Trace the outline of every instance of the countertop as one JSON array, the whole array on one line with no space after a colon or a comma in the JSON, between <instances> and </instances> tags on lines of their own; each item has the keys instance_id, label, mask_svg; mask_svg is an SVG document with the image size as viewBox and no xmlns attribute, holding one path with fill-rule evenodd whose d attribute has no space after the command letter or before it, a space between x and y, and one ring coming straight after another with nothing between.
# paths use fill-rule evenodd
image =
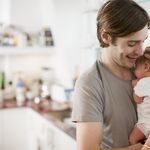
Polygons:
<instances>
[{"instance_id":1,"label":"countertop","mask_svg":"<svg viewBox=\"0 0 150 150\"><path fill-rule=\"evenodd\" d=\"M46 100L41 103L37 104L32 100L25 101L22 105L18 106L16 100L14 99L12 100L4 100L4 102L2 106L1 105L0 109L4 109L25 107L29 107L33 109L35 111L41 115L46 119L52 123L65 132L69 135L76 140L76 130L75 128L68 125L64 123L58 119L49 114L49 112L61 112L69 110L68 111L71 109L68 106L68 105L61 103L56 102L52 100Z\"/></svg>"}]
</instances>

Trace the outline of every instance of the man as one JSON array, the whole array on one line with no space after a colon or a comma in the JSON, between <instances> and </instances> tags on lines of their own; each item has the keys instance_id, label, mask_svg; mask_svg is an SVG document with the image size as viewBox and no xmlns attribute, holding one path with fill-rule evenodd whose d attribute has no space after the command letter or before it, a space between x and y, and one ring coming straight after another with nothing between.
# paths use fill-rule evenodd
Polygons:
<instances>
[{"instance_id":1,"label":"man","mask_svg":"<svg viewBox=\"0 0 150 150\"><path fill-rule=\"evenodd\" d=\"M139 150L143 147L140 143L132 146L130 146L129 140L129 136L133 129L137 121L136 106L132 96L133 90L131 85L131 81L135 78L133 71L135 62L138 57L143 54L142 46L147 37L147 32L150 25L150 19L146 11L138 5L138 4L131 0L110 0L104 4L101 8L98 13L97 20L97 34L101 47L103 47L103 51L100 59L99 59L83 74L79 77L75 85L74 102L72 116L72 121L77 122L77 144L78 150L104 150L112 148L112 149L117 150L125 149L132 150ZM150 47L147 47L146 50L150 51Z\"/></svg>"}]
</instances>

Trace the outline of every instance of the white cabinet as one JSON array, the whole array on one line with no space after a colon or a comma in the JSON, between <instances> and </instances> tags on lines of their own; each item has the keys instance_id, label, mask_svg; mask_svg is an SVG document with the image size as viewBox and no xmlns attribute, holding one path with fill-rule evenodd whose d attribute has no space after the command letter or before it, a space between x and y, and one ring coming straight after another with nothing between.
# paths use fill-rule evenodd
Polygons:
<instances>
[{"instance_id":1,"label":"white cabinet","mask_svg":"<svg viewBox=\"0 0 150 150\"><path fill-rule=\"evenodd\" d=\"M4 109L0 110L0 111L2 114L2 133L3 149L1 150L13 150L11 149L18 150L27 150L27 117L26 109L20 109L22 108L17 109L11 108L13 109Z\"/></svg>"},{"instance_id":2,"label":"white cabinet","mask_svg":"<svg viewBox=\"0 0 150 150\"><path fill-rule=\"evenodd\" d=\"M27 134L28 142L28 149L31 150L39 150L37 149L44 150L52 150L53 146L52 137L53 139L53 128L52 124L45 119L40 115L34 111L33 110L29 110L31 111L28 111L28 136Z\"/></svg>"},{"instance_id":3,"label":"white cabinet","mask_svg":"<svg viewBox=\"0 0 150 150\"><path fill-rule=\"evenodd\" d=\"M76 141L49 121L47 120L39 114L30 108L12 108L10 109L1 109L0 112L0 150L52 150L76 150Z\"/></svg>"},{"instance_id":4,"label":"white cabinet","mask_svg":"<svg viewBox=\"0 0 150 150\"><path fill-rule=\"evenodd\" d=\"M53 128L54 133L54 137L53 142L54 140L54 147L53 145L54 149L52 150L77 150L77 148L76 141L67 134L58 128L56 127Z\"/></svg>"},{"instance_id":5,"label":"white cabinet","mask_svg":"<svg viewBox=\"0 0 150 150\"><path fill-rule=\"evenodd\" d=\"M28 123L29 127L29 132L30 130L28 137L29 143L32 141L31 136L36 143L37 142L38 143L34 145L37 145L39 149L40 146L40 150L77 150L76 141L76 140L71 137L63 131L53 124L51 123L47 120L35 112L34 111L30 111L28 116L30 117L29 120L30 123ZM34 150L33 144L29 144L29 146L33 146L28 149ZM30 136L30 134L31 134L33 135Z\"/></svg>"},{"instance_id":6,"label":"white cabinet","mask_svg":"<svg viewBox=\"0 0 150 150\"><path fill-rule=\"evenodd\" d=\"M2 132L2 128L3 124L2 119L2 111L0 111L0 150L3 149L3 145L2 142L3 144Z\"/></svg>"}]
</instances>

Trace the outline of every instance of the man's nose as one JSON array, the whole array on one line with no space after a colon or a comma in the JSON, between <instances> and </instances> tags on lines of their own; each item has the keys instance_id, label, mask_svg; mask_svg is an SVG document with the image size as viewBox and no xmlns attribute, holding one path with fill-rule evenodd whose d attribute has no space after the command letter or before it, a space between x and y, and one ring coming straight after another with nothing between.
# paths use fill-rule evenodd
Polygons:
<instances>
[{"instance_id":1,"label":"man's nose","mask_svg":"<svg viewBox=\"0 0 150 150\"><path fill-rule=\"evenodd\" d=\"M137 48L136 54L137 53L139 55L143 55L143 43L140 43Z\"/></svg>"}]
</instances>

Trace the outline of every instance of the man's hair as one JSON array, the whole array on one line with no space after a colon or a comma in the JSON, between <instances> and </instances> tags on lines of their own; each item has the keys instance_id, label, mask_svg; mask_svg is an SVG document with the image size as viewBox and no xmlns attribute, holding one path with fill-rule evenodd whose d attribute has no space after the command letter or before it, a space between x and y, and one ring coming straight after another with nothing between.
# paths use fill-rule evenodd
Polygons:
<instances>
[{"instance_id":1,"label":"man's hair","mask_svg":"<svg viewBox=\"0 0 150 150\"><path fill-rule=\"evenodd\" d=\"M143 29L147 24L149 29L150 27L150 18L147 12L140 6L135 2L132 0L109 0L101 7L98 13L97 20L97 36L101 47L108 47L109 45L110 44L105 44L101 38L100 31L103 28L107 30L109 32L105 32L110 35L111 39L111 43L114 44L116 39L116 37L123 37L128 36L142 29Z\"/></svg>"},{"instance_id":2,"label":"man's hair","mask_svg":"<svg viewBox=\"0 0 150 150\"><path fill-rule=\"evenodd\" d=\"M150 52L146 51L144 51L144 54L136 59L135 65L136 64L137 65L139 65L137 64L142 65L146 62L148 62L150 65L150 59L149 59L145 57L145 54L149 54L150 56Z\"/></svg>"}]
</instances>

